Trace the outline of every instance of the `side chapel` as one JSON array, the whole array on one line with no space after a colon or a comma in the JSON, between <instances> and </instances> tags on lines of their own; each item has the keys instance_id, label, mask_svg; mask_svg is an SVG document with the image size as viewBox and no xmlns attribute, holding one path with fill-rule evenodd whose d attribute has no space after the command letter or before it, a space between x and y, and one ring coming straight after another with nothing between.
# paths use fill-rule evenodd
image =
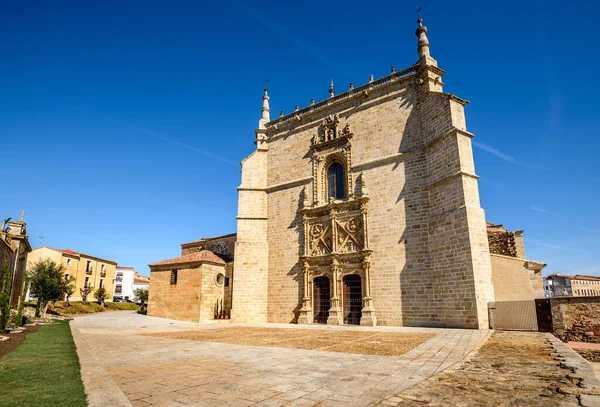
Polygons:
<instances>
[{"instance_id":1,"label":"side chapel","mask_svg":"<svg viewBox=\"0 0 600 407\"><path fill-rule=\"evenodd\" d=\"M217 296L223 295L233 322L275 322L458 327L488 329L488 302L505 299L532 299L540 296L542 263L524 260L521 232L499 231L487 223L479 201L478 178L475 172L470 132L466 128L464 108L468 101L443 91L443 71L431 56L427 30L419 18L416 32L419 58L414 65L369 82L336 95L332 81L328 99L271 120L268 90L264 92L261 118L255 133L256 150L242 161L236 234L184 244L179 258L151 264L149 314L197 321L210 318ZM502 252L490 253L489 239L509 242L500 246ZM172 284L173 271L185 276L185 285ZM208 247L223 240L221 252L214 252ZM191 244L198 248L193 254L189 252ZM495 263L501 265L494 276ZM511 289L521 287L517 295Z\"/></svg>"}]
</instances>

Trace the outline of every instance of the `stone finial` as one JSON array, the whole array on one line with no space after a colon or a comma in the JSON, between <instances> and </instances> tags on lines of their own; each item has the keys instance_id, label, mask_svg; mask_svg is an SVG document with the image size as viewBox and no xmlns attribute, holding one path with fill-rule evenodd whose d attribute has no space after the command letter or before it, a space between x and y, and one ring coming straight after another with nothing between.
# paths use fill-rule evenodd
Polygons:
<instances>
[{"instance_id":1,"label":"stone finial","mask_svg":"<svg viewBox=\"0 0 600 407\"><path fill-rule=\"evenodd\" d=\"M426 35L427 31L427 27L423 26L423 19L419 17L417 21L419 25L415 33L418 38L418 50L420 58L425 58L430 56L429 47L429 43L428 39Z\"/></svg>"},{"instance_id":2,"label":"stone finial","mask_svg":"<svg viewBox=\"0 0 600 407\"><path fill-rule=\"evenodd\" d=\"M280 117L283 117L284 116L284 112L282 109L280 112Z\"/></svg>"},{"instance_id":3,"label":"stone finial","mask_svg":"<svg viewBox=\"0 0 600 407\"><path fill-rule=\"evenodd\" d=\"M260 130L265 128L265 124L269 122L270 120L270 112L269 101L268 88L264 88L264 94L262 98L263 99L263 103L261 111L261 118L259 122L259 126Z\"/></svg>"},{"instance_id":4,"label":"stone finial","mask_svg":"<svg viewBox=\"0 0 600 407\"><path fill-rule=\"evenodd\" d=\"M299 110L299 106L297 103L295 106L295 112L298 112Z\"/></svg>"},{"instance_id":5,"label":"stone finial","mask_svg":"<svg viewBox=\"0 0 600 407\"><path fill-rule=\"evenodd\" d=\"M313 98L311 98L311 105L314 105L315 103L315 99Z\"/></svg>"},{"instance_id":6,"label":"stone finial","mask_svg":"<svg viewBox=\"0 0 600 407\"><path fill-rule=\"evenodd\" d=\"M24 216L25 212L26 211L22 210L20 220L20 222L23 222L24 220Z\"/></svg>"},{"instance_id":7,"label":"stone finial","mask_svg":"<svg viewBox=\"0 0 600 407\"><path fill-rule=\"evenodd\" d=\"M368 196L369 194L366 184L366 180L365 177L364 172L361 172L360 175L360 191L361 197Z\"/></svg>"},{"instance_id":8,"label":"stone finial","mask_svg":"<svg viewBox=\"0 0 600 407\"><path fill-rule=\"evenodd\" d=\"M306 187L305 185L302 192L303 198L302 203L302 207L305 208L309 207L310 203L309 205L308 192Z\"/></svg>"},{"instance_id":9,"label":"stone finial","mask_svg":"<svg viewBox=\"0 0 600 407\"><path fill-rule=\"evenodd\" d=\"M395 73L396 71L395 66L391 66L391 73Z\"/></svg>"},{"instance_id":10,"label":"stone finial","mask_svg":"<svg viewBox=\"0 0 600 407\"><path fill-rule=\"evenodd\" d=\"M349 90L353 90L354 88L354 84L352 81L349 85Z\"/></svg>"},{"instance_id":11,"label":"stone finial","mask_svg":"<svg viewBox=\"0 0 600 407\"><path fill-rule=\"evenodd\" d=\"M335 95L334 81L332 80L330 80L330 86L329 90L330 98L333 98Z\"/></svg>"},{"instance_id":12,"label":"stone finial","mask_svg":"<svg viewBox=\"0 0 600 407\"><path fill-rule=\"evenodd\" d=\"M374 81L374 75L372 74L370 74L369 83L375 82Z\"/></svg>"}]
</instances>

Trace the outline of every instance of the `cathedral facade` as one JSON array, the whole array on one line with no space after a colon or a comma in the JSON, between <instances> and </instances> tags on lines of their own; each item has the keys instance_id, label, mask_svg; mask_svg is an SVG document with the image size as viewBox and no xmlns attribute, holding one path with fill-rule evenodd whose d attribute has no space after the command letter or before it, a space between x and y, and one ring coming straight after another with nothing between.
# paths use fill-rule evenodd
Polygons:
<instances>
[{"instance_id":1,"label":"cathedral facade","mask_svg":"<svg viewBox=\"0 0 600 407\"><path fill-rule=\"evenodd\" d=\"M273 322L461 327L488 329L488 304L502 295L494 285L487 225L480 201L471 143L472 135L466 128L464 108L468 101L443 91L444 72L430 54L427 29L419 18L416 32L419 59L414 65L365 84L336 95L332 83L330 98L271 120L268 90L264 93L261 119L255 133L256 150L243 160L235 242L232 252L232 267L222 272L231 278L230 316L233 322ZM513 274L517 285L528 287L525 297L534 297L534 288L541 279L541 266ZM153 270L150 288L150 315L153 308L153 283L158 282ZM523 269L523 263L520 258L515 267Z\"/></svg>"}]
</instances>

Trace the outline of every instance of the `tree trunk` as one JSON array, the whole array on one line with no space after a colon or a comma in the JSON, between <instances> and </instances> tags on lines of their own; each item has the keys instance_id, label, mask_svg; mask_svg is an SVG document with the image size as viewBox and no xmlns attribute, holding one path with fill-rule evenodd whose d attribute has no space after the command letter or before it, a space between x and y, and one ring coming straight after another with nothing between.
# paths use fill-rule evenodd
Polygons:
<instances>
[{"instance_id":1,"label":"tree trunk","mask_svg":"<svg viewBox=\"0 0 600 407\"><path fill-rule=\"evenodd\" d=\"M46 317L46 313L48 308L49 302L45 302L43 305L42 312L42 317L44 318Z\"/></svg>"},{"instance_id":2,"label":"tree trunk","mask_svg":"<svg viewBox=\"0 0 600 407\"><path fill-rule=\"evenodd\" d=\"M37 304L36 302L35 317L36 317L40 318L38 317L42 316L40 314L41 303L41 299L38 295Z\"/></svg>"}]
</instances>

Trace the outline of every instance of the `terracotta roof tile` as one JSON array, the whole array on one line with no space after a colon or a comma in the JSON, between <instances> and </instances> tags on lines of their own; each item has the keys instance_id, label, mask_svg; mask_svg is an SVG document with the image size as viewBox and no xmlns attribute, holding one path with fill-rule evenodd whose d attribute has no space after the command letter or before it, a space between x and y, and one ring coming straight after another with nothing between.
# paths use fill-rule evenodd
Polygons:
<instances>
[{"instance_id":1,"label":"terracotta roof tile","mask_svg":"<svg viewBox=\"0 0 600 407\"><path fill-rule=\"evenodd\" d=\"M202 251L170 259L160 261L148 264L151 268L153 266L166 265L172 265L193 263L205 261L220 264L227 264L222 258L210 251L206 250L202 250Z\"/></svg>"}]
</instances>

